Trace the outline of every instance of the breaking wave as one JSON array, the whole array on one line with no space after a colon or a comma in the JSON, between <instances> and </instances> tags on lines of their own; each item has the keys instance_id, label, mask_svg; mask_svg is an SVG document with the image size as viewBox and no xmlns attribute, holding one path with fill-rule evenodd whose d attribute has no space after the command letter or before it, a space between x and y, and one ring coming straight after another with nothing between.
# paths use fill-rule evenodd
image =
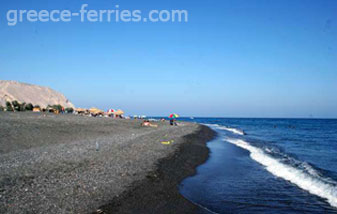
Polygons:
<instances>
[{"instance_id":1,"label":"breaking wave","mask_svg":"<svg viewBox=\"0 0 337 214\"><path fill-rule=\"evenodd\" d=\"M337 207L337 183L333 180L329 178L324 177L315 169L309 164L305 162L301 162L297 160L287 157L287 161L272 156L272 150L267 148L260 148L256 147L245 141L240 139L235 139L229 138L224 140L244 149L250 151L250 157L254 160L266 167L267 170L274 175L282 178L313 194L325 199L329 202L332 207ZM284 157L287 156L283 154Z\"/></svg>"},{"instance_id":2,"label":"breaking wave","mask_svg":"<svg viewBox=\"0 0 337 214\"><path fill-rule=\"evenodd\" d=\"M223 130L231 132L235 134L241 135L245 135L245 132L242 130L235 128L224 126L223 126L216 124L203 124L211 127L213 127L215 129Z\"/></svg>"}]
</instances>

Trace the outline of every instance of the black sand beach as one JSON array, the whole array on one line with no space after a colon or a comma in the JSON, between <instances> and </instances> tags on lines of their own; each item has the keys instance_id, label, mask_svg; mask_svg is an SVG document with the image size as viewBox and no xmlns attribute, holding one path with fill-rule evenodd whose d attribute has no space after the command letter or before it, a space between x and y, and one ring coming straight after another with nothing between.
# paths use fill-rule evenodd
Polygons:
<instances>
[{"instance_id":1,"label":"black sand beach","mask_svg":"<svg viewBox=\"0 0 337 214\"><path fill-rule=\"evenodd\" d=\"M33 113L15 113L1 112L0 120L0 213L195 213L198 208L182 197L178 192L177 186L183 178L193 174L195 167L205 161L208 156L208 150L206 144L215 134L211 129L197 124L183 123L177 127L169 126L168 122L158 122L159 128L140 127L141 121L123 120L104 118L94 118L72 115L61 115ZM162 145L161 141L174 140L171 145Z\"/></svg>"}]
</instances>

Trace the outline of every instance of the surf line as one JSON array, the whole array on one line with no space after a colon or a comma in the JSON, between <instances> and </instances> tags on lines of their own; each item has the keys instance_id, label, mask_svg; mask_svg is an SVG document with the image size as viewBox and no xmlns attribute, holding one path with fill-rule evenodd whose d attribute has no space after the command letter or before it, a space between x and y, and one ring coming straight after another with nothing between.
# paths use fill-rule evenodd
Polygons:
<instances>
[{"instance_id":1,"label":"surf line","mask_svg":"<svg viewBox=\"0 0 337 214\"><path fill-rule=\"evenodd\" d=\"M224 130L235 134L242 135L246 135L246 133L242 130L235 128L224 126L216 124L203 124L215 129Z\"/></svg>"},{"instance_id":2,"label":"surf line","mask_svg":"<svg viewBox=\"0 0 337 214\"><path fill-rule=\"evenodd\" d=\"M241 139L236 139L228 138L223 140L246 150L250 151L250 157L254 160L266 167L267 171L278 177L280 177L290 182L307 191L312 194L316 195L327 200L330 205L337 208L337 188L336 186L323 181L323 178L315 177L301 170L289 165L283 163L267 154L261 149L256 147Z\"/></svg>"}]
</instances>

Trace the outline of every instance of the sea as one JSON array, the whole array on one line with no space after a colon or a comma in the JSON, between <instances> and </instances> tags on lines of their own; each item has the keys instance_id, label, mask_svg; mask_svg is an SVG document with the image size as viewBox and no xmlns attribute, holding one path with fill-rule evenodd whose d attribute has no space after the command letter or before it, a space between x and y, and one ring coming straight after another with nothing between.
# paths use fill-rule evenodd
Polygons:
<instances>
[{"instance_id":1,"label":"sea","mask_svg":"<svg viewBox=\"0 0 337 214\"><path fill-rule=\"evenodd\" d=\"M283 213L289 214L306 213L310 214L325 213L337 213L337 120L333 119L252 119L222 118L184 118L183 120L200 123L208 126L218 133L217 137L206 145L210 148L210 155L208 160L197 168L196 175L186 178L179 186L180 192L184 197L201 208L201 213L266 213L270 214Z\"/></svg>"}]
</instances>

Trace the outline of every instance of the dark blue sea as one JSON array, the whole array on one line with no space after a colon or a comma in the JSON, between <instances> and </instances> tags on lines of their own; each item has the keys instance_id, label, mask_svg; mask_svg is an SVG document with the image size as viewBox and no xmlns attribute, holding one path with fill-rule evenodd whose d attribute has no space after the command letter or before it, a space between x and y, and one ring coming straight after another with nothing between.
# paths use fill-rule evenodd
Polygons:
<instances>
[{"instance_id":1,"label":"dark blue sea","mask_svg":"<svg viewBox=\"0 0 337 214\"><path fill-rule=\"evenodd\" d=\"M337 213L337 120L321 119L233 119L197 118L190 121L206 124L218 133L218 137L209 143L210 156L207 162L197 168L197 174L184 180L180 186L180 192L186 198L202 208L202 213L284 213L288 214L297 213Z\"/></svg>"}]
</instances>

